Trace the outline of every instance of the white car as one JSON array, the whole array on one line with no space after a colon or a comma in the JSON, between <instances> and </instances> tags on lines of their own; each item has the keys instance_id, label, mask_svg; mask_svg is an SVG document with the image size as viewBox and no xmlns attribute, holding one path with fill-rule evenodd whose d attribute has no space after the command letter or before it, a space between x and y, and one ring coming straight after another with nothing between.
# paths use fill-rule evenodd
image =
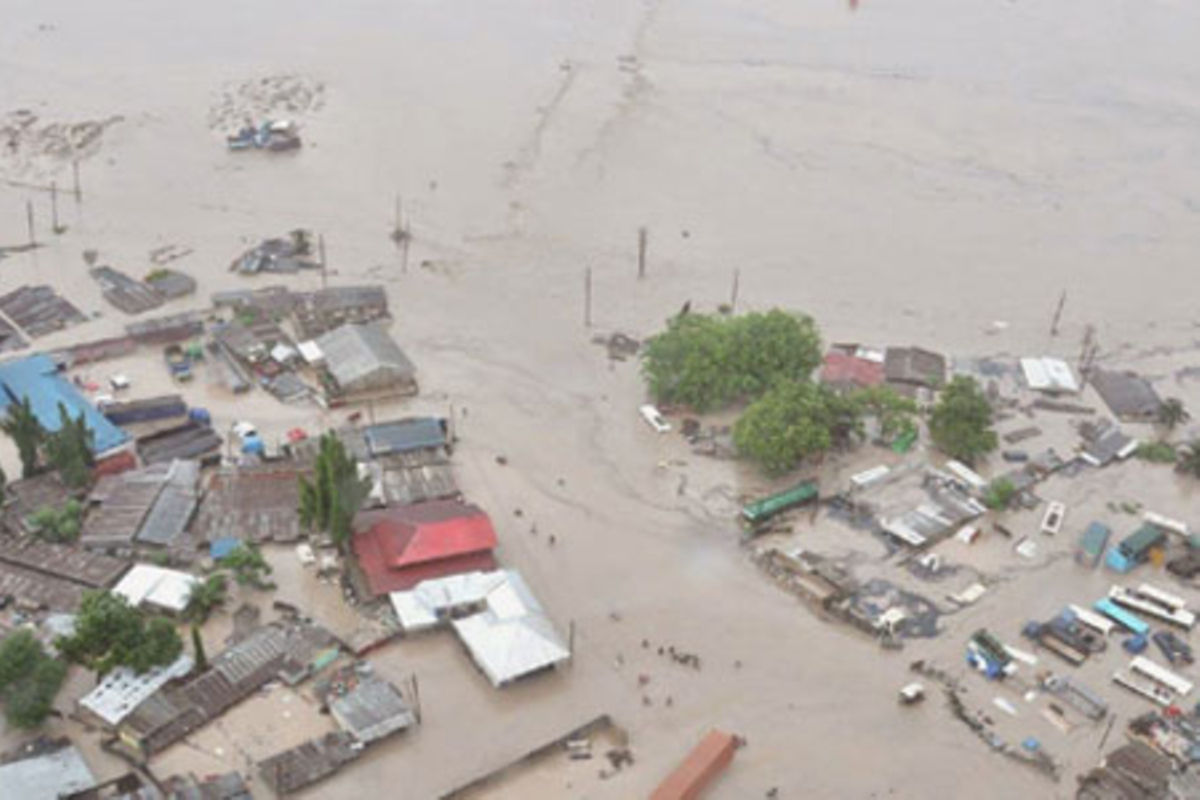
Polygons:
<instances>
[{"instance_id":1,"label":"white car","mask_svg":"<svg viewBox=\"0 0 1200 800\"><path fill-rule=\"evenodd\" d=\"M654 429L657 433L665 433L670 431L671 427L656 407L649 404L640 406L639 411L641 415L650 427Z\"/></svg>"},{"instance_id":2,"label":"white car","mask_svg":"<svg viewBox=\"0 0 1200 800\"><path fill-rule=\"evenodd\" d=\"M1048 535L1055 535L1061 530L1063 523L1066 509L1064 504L1057 501L1053 501L1049 505L1041 524L1041 532Z\"/></svg>"},{"instance_id":3,"label":"white car","mask_svg":"<svg viewBox=\"0 0 1200 800\"><path fill-rule=\"evenodd\" d=\"M241 421L235 423L232 427L232 431L241 439L246 439L247 437L257 435L256 427L251 422Z\"/></svg>"},{"instance_id":4,"label":"white car","mask_svg":"<svg viewBox=\"0 0 1200 800\"><path fill-rule=\"evenodd\" d=\"M128 377L123 374L115 374L110 377L109 382L113 391L122 391L130 388L131 383Z\"/></svg>"}]
</instances>

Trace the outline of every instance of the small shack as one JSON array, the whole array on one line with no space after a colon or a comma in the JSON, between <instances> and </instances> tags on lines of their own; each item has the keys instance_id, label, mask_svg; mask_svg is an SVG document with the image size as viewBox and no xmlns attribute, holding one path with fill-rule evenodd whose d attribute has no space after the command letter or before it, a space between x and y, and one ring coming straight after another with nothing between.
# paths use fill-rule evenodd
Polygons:
<instances>
[{"instance_id":1,"label":"small shack","mask_svg":"<svg viewBox=\"0 0 1200 800\"><path fill-rule=\"evenodd\" d=\"M1153 386L1145 379L1133 372L1127 371L1122 372L1097 369L1091 373L1091 381L1100 396L1118 419L1126 421L1152 421L1157 417L1162 401Z\"/></svg>"}]
</instances>

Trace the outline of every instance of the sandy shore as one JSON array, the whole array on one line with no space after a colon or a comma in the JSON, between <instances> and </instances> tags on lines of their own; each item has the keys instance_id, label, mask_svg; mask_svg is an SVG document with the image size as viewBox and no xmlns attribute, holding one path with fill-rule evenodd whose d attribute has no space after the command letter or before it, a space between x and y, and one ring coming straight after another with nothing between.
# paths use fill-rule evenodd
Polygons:
<instances>
[{"instance_id":1,"label":"sandy shore","mask_svg":"<svg viewBox=\"0 0 1200 800\"><path fill-rule=\"evenodd\" d=\"M1069 797L1072 773L1058 785L998 759L935 704L902 714L893 696L914 656L960 664L962 640L975 626L1052 612L1061 601L1056 563L1008 582L977 608L951 618L942 638L895 655L817 619L765 581L739 550L728 512L752 482L727 464L696 459L676 438L655 438L634 415L643 392L634 363L611 365L589 339L594 330L650 334L687 299L705 309L727 300L734 269L741 269L739 308L790 306L814 313L828 339L936 346L954 354L1077 354L1085 325L1096 325L1105 363L1138 365L1199 410L1200 393L1175 373L1200 361L1193 281L1200 180L1193 142L1200 72L1194 41L1200 10L1177 3L1036 6L972 1L801 7L781 2L584 2L445 5L349 3L313 10L275 2L152 9L122 1L100 4L45 2L9 7L0 36L0 114L27 107L48 123L120 117L82 165L84 203L60 201L67 232L37 251L0 260L0 288L47 281L96 320L36 343L40 347L114 334L127 322L86 275L83 249L136 276L148 271L151 249L173 243L195 251L172 265L198 278L199 295L164 312L205 304L211 291L255 284L224 269L247 243L303 224L325 234L334 283L384 282L395 311L394 335L419 366L424 394L404 410L460 409L459 482L497 520L501 561L521 569L560 627L578 626L575 666L542 681L495 694L447 636L392 646L377 659L389 677L416 671L428 685L426 725L309 792L308 797L365 797L406 786L405 796L430 797L606 710L628 729L638 764L606 782L576 770L497 788L494 797L642 797L709 726L723 726L750 740L713 797L760 797L769 787L807 798L957 796L969 780L974 797ZM306 148L277 158L227 153L208 120L230 85L279 73L307 75L324 86L322 108L299 115ZM1060 488L1083 511L1120 491L1183 518L1196 509L1195 487L1136 464ZM0 196L0 245L25 241L25 202L33 198L44 231L48 198L22 184L71 181L62 162L0 156ZM223 425L248 417L269 434L340 421L254 393L237 401L199 379L187 392ZM223 738L240 716L195 737L209 755L172 763L202 771L245 761ZM146 354L88 372L126 371L145 394L167 387L157 358ZM1082 731L1049 746L1080 769L1096 761L1096 732ZM388 236L398 192L415 233L406 272ZM703 671L682 670L641 647L642 638L701 654ZM271 694L240 710L250 735L279 709ZM584 268L593 268L595 330L581 325ZM636 229L650 229L649 276L635 279ZM981 568L1001 570L1013 560L997 542L980 544ZM1060 337L1048 336L1049 319L1061 290L1069 292ZM315 289L320 278L303 274L287 282ZM14 459L6 441L0 455L11 476Z\"/></svg>"}]
</instances>

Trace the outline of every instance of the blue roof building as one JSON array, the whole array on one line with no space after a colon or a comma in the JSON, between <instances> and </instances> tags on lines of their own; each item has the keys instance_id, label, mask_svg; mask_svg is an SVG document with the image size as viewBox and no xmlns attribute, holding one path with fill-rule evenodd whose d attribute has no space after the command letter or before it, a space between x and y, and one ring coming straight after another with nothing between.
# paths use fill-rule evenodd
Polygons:
<instances>
[{"instance_id":1,"label":"blue roof building","mask_svg":"<svg viewBox=\"0 0 1200 800\"><path fill-rule=\"evenodd\" d=\"M0 414L7 413L10 405L22 402L27 396L34 414L45 429L53 433L61 428L59 405L63 405L72 419L82 414L89 429L94 432L94 453L100 455L120 447L129 441L129 435L106 418L59 372L55 364L48 356L40 354L0 364Z\"/></svg>"}]
</instances>

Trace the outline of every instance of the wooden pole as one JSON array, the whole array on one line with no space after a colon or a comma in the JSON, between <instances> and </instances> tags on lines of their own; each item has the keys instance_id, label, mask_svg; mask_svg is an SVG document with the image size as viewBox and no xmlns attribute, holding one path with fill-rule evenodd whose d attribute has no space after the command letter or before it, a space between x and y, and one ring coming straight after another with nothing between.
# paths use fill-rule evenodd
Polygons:
<instances>
[{"instance_id":1,"label":"wooden pole","mask_svg":"<svg viewBox=\"0 0 1200 800\"><path fill-rule=\"evenodd\" d=\"M82 197L81 192L81 187L79 173L79 164L78 160L73 160L72 164L73 174L73 191L76 202L81 202Z\"/></svg>"},{"instance_id":2,"label":"wooden pole","mask_svg":"<svg viewBox=\"0 0 1200 800\"><path fill-rule=\"evenodd\" d=\"M740 276L740 268L734 270L734 272L732 285L730 307L731 305L731 313L736 313Z\"/></svg>"},{"instance_id":3,"label":"wooden pole","mask_svg":"<svg viewBox=\"0 0 1200 800\"><path fill-rule=\"evenodd\" d=\"M29 239L29 243L31 246L36 244L33 206L32 201L27 201L27 222Z\"/></svg>"},{"instance_id":4,"label":"wooden pole","mask_svg":"<svg viewBox=\"0 0 1200 800\"><path fill-rule=\"evenodd\" d=\"M59 224L57 208L57 193L56 182L51 181L51 189L52 230L57 236L62 230Z\"/></svg>"},{"instance_id":5,"label":"wooden pole","mask_svg":"<svg viewBox=\"0 0 1200 800\"><path fill-rule=\"evenodd\" d=\"M591 327L592 321L591 315L592 295L592 271L590 267L585 268L585 296L584 319L584 323L586 327Z\"/></svg>"},{"instance_id":6,"label":"wooden pole","mask_svg":"<svg viewBox=\"0 0 1200 800\"><path fill-rule=\"evenodd\" d=\"M645 276L645 264L647 245L648 233L646 227L640 227L638 231L638 278L641 279Z\"/></svg>"},{"instance_id":7,"label":"wooden pole","mask_svg":"<svg viewBox=\"0 0 1200 800\"><path fill-rule=\"evenodd\" d=\"M1066 290L1063 290L1053 318L1050 332L1051 336L1058 336L1058 327L1065 303L1066 297Z\"/></svg>"},{"instance_id":8,"label":"wooden pole","mask_svg":"<svg viewBox=\"0 0 1200 800\"><path fill-rule=\"evenodd\" d=\"M318 240L319 258L321 266L322 289L326 288L327 282L326 255L326 251L323 234L319 234Z\"/></svg>"},{"instance_id":9,"label":"wooden pole","mask_svg":"<svg viewBox=\"0 0 1200 800\"><path fill-rule=\"evenodd\" d=\"M568 646L569 656L573 664L574 657L576 624L574 619L572 619L569 624L569 641Z\"/></svg>"}]
</instances>

